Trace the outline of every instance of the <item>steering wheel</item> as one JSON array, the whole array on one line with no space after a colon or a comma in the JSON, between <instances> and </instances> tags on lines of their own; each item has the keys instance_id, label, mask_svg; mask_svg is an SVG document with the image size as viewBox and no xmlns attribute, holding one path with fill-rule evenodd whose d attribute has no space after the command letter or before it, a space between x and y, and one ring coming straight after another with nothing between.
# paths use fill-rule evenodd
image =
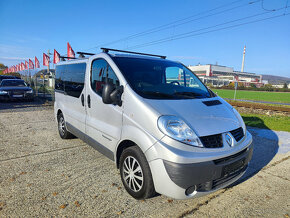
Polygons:
<instances>
[{"instance_id":1,"label":"steering wheel","mask_svg":"<svg viewBox=\"0 0 290 218\"><path fill-rule=\"evenodd\" d=\"M170 82L170 84L176 84L180 86L180 83L179 82L175 80L175 81Z\"/></svg>"}]
</instances>

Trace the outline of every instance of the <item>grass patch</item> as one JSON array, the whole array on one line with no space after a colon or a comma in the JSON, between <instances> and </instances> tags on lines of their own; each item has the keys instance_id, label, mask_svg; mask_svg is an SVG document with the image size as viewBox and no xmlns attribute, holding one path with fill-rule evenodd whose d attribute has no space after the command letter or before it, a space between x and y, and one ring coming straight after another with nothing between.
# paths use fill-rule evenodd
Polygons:
<instances>
[{"instance_id":1,"label":"grass patch","mask_svg":"<svg viewBox=\"0 0 290 218\"><path fill-rule=\"evenodd\" d=\"M278 92L269 92L255 91L237 90L236 97L236 99L253 100L262 101L277 102L286 103L290 103L290 92L284 92L286 93ZM233 99L234 97L234 90L216 89L212 89L213 92L217 93L220 97L225 98Z\"/></svg>"},{"instance_id":2,"label":"grass patch","mask_svg":"<svg viewBox=\"0 0 290 218\"><path fill-rule=\"evenodd\" d=\"M256 114L244 114L242 113L241 115L246 125L249 126L266 129L268 129L280 131L285 131L290 132L290 117L288 116L272 116Z\"/></svg>"}]
</instances>

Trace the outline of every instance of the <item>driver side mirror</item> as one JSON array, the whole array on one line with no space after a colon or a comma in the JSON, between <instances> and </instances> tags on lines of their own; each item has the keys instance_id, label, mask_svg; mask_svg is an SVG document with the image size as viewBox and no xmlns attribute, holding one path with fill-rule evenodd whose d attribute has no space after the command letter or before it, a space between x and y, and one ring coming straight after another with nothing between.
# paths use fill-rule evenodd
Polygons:
<instances>
[{"instance_id":1,"label":"driver side mirror","mask_svg":"<svg viewBox=\"0 0 290 218\"><path fill-rule=\"evenodd\" d=\"M114 104L119 106L123 105L122 104L121 96L123 92L123 86L120 86L116 88L114 87L116 86L111 83L106 83L103 88L102 97L102 99L104 104Z\"/></svg>"}]
</instances>

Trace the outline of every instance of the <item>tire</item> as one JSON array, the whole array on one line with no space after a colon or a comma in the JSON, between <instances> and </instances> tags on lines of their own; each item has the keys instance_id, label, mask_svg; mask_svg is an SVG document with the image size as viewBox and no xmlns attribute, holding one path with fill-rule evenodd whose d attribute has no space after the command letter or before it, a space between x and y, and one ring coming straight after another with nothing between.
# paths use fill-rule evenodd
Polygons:
<instances>
[{"instance_id":1,"label":"tire","mask_svg":"<svg viewBox=\"0 0 290 218\"><path fill-rule=\"evenodd\" d=\"M62 113L61 113L57 116L58 124L58 130L59 134L62 139L71 139L75 137L75 136L68 131L66 127L64 118Z\"/></svg>"},{"instance_id":2,"label":"tire","mask_svg":"<svg viewBox=\"0 0 290 218\"><path fill-rule=\"evenodd\" d=\"M136 199L144 199L152 197L156 194L152 177L150 168L145 156L138 146L133 146L124 150L120 158L120 173L123 184L126 190L130 195Z\"/></svg>"}]
</instances>

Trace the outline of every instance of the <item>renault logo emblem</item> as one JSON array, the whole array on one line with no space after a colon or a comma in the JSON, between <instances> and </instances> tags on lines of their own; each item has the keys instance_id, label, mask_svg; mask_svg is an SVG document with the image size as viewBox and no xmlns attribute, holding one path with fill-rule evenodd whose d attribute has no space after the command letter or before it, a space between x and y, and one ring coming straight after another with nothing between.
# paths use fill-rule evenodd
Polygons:
<instances>
[{"instance_id":1,"label":"renault logo emblem","mask_svg":"<svg viewBox=\"0 0 290 218\"><path fill-rule=\"evenodd\" d=\"M233 140L232 136L228 133L225 134L225 139L228 145L232 147L233 145Z\"/></svg>"}]
</instances>

